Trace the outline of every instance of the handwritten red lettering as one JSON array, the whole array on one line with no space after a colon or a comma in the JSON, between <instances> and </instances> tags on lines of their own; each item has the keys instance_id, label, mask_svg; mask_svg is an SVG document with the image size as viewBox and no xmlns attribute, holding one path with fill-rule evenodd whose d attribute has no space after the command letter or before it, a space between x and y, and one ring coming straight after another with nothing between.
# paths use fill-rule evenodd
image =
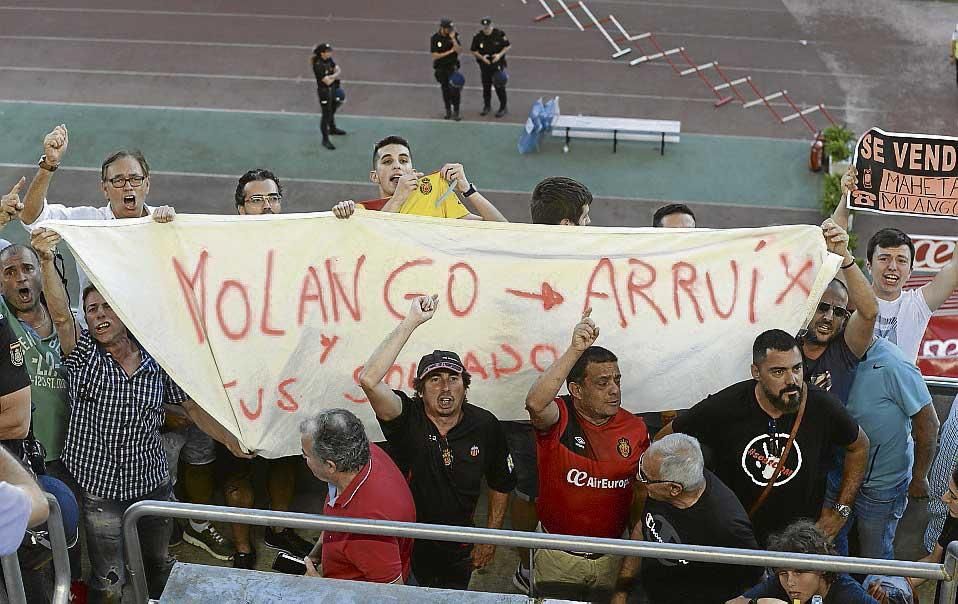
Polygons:
<instances>
[{"instance_id":1,"label":"handwritten red lettering","mask_svg":"<svg viewBox=\"0 0 958 604\"><path fill-rule=\"evenodd\" d=\"M700 306L694 291L693 287L697 278L697 272L695 267L689 263L680 261L673 264L672 268L673 278L673 301L676 317L680 320L682 315L679 297L679 289L683 290L692 303L698 322L703 323L704 317Z\"/></svg>"},{"instance_id":2,"label":"handwritten red lettering","mask_svg":"<svg viewBox=\"0 0 958 604\"><path fill-rule=\"evenodd\" d=\"M757 268L753 268L752 273L751 286L749 296L749 322L753 324L757 323L756 304L757 287L761 276Z\"/></svg>"},{"instance_id":3,"label":"handwritten red lettering","mask_svg":"<svg viewBox=\"0 0 958 604\"><path fill-rule=\"evenodd\" d=\"M592 306L591 302L592 298L595 298L604 300L609 298L609 293L594 290L595 281L601 270L606 272L619 317L619 321L620 327L625 328L628 324L624 314L617 290L614 266L609 258L602 258L597 263L589 279L584 303L583 307L583 311Z\"/></svg>"},{"instance_id":4,"label":"handwritten red lettering","mask_svg":"<svg viewBox=\"0 0 958 604\"><path fill-rule=\"evenodd\" d=\"M285 330L272 327L269 324L271 292L273 268L274 250L270 249L267 254L267 265L264 292L263 306L260 325L261 330L265 335L280 336L286 334Z\"/></svg>"},{"instance_id":5,"label":"handwritten red lettering","mask_svg":"<svg viewBox=\"0 0 958 604\"><path fill-rule=\"evenodd\" d=\"M205 281L206 269L209 254L207 250L203 250L197 263L195 271L191 277L187 277L185 271L177 258L172 258L173 267L196 332L198 343L204 344L206 336L206 285ZM196 298L196 289L198 283L200 300L198 305Z\"/></svg>"},{"instance_id":6,"label":"handwritten red lettering","mask_svg":"<svg viewBox=\"0 0 958 604\"><path fill-rule=\"evenodd\" d=\"M391 302L391 289L394 279L401 273L416 266L427 266L433 264L433 260L428 258L420 258L404 263L390 273L384 283L383 290L383 301L386 308L389 313L398 320L402 320L406 317L395 309ZM425 294L415 294L408 293L403 297L408 300Z\"/></svg>"},{"instance_id":7,"label":"handwritten red lettering","mask_svg":"<svg viewBox=\"0 0 958 604\"><path fill-rule=\"evenodd\" d=\"M468 315L475 305L478 296L479 286L478 276L472 267L462 261L453 265L449 269L449 274L447 282L447 296L449 304L449 309L453 316L460 317ZM456 306L453 294L453 290L455 282L455 272L458 268L466 271L472 280L472 295L469 302L463 310Z\"/></svg>"},{"instance_id":8,"label":"handwritten red lettering","mask_svg":"<svg viewBox=\"0 0 958 604\"><path fill-rule=\"evenodd\" d=\"M657 317L664 326L668 322L664 314L660 308L644 290L650 287L655 283L656 277L656 271L653 266L643 261L633 258L629 260L629 264L633 266L640 266L645 270L647 277L641 284L635 280L636 273L635 269L631 270L628 278L627 289L629 293L629 299L632 315L636 316L636 303L635 296L638 295L655 311Z\"/></svg>"},{"instance_id":9,"label":"handwritten red lettering","mask_svg":"<svg viewBox=\"0 0 958 604\"><path fill-rule=\"evenodd\" d=\"M324 363L335 345L339 341L339 337L334 335L332 339L321 333L320 344L323 349L320 358L320 364Z\"/></svg>"},{"instance_id":10,"label":"handwritten red lettering","mask_svg":"<svg viewBox=\"0 0 958 604\"><path fill-rule=\"evenodd\" d=\"M541 373L545 371L548 367L558 359L559 353L556 347L550 344L538 344L533 347L530 352L529 357L530 364L538 371ZM539 360L539 355L545 353L549 353L553 358L547 363L541 363Z\"/></svg>"},{"instance_id":11,"label":"handwritten red lettering","mask_svg":"<svg viewBox=\"0 0 958 604\"><path fill-rule=\"evenodd\" d=\"M733 276L733 287L731 304L729 306L728 310L724 312L720 309L717 301L710 271L706 271L706 283L712 307L716 314L723 319L728 319L732 314L736 305L738 297L739 274L737 262L731 259L729 262Z\"/></svg>"},{"instance_id":12,"label":"handwritten red lettering","mask_svg":"<svg viewBox=\"0 0 958 604\"><path fill-rule=\"evenodd\" d=\"M474 376L479 376L484 380L488 379L488 373L479 362L475 353L470 351L463 358L463 365L467 372Z\"/></svg>"},{"instance_id":13,"label":"handwritten red lettering","mask_svg":"<svg viewBox=\"0 0 958 604\"><path fill-rule=\"evenodd\" d=\"M806 260L797 273L793 276L790 271L789 260L785 253L779 255L786 275L790 280L786 287L777 297L775 303L777 305L781 305L786 295L796 286L803 292L806 296L810 294L810 287L804 282L803 277L813 268L813 264L812 260Z\"/></svg>"},{"instance_id":14,"label":"handwritten red lettering","mask_svg":"<svg viewBox=\"0 0 958 604\"><path fill-rule=\"evenodd\" d=\"M306 274L304 275L300 292L297 325L302 326L306 316L306 309L309 302L319 302L323 323L328 323L328 318L327 309L325 304L323 288L318 274L313 266L309 266Z\"/></svg>"},{"instance_id":15,"label":"handwritten red lettering","mask_svg":"<svg viewBox=\"0 0 958 604\"><path fill-rule=\"evenodd\" d=\"M504 375L514 374L522 368L522 359L518 352L511 346L507 344L501 344L499 348L514 360L514 365L511 367L500 367L497 353L492 353L491 357L492 361L492 370L494 378L498 379Z\"/></svg>"},{"instance_id":16,"label":"handwritten red lettering","mask_svg":"<svg viewBox=\"0 0 958 604\"><path fill-rule=\"evenodd\" d=\"M226 337L233 340L238 340L244 338L249 332L251 321L251 310L249 298L246 287L238 281L234 280L226 280L223 283L216 300L216 308L218 321L221 329ZM237 330L233 329L227 324L223 309L223 302L227 293L232 289L239 292L244 305L243 323L241 328Z\"/></svg>"},{"instance_id":17,"label":"handwritten red lettering","mask_svg":"<svg viewBox=\"0 0 958 604\"><path fill-rule=\"evenodd\" d=\"M279 383L278 390L281 396L281 399L277 401L277 405L281 410L289 412L294 412L299 409L299 405L294 396L285 388L288 386L293 384L298 380L295 378L287 378Z\"/></svg>"},{"instance_id":18,"label":"handwritten red lettering","mask_svg":"<svg viewBox=\"0 0 958 604\"><path fill-rule=\"evenodd\" d=\"M348 392L344 392L342 396L351 402L358 404L369 403L368 398L361 396L358 397ZM361 365L356 367L353 373L353 381L356 386L359 386L360 382L360 375L365 366Z\"/></svg>"},{"instance_id":19,"label":"handwritten red lettering","mask_svg":"<svg viewBox=\"0 0 958 604\"><path fill-rule=\"evenodd\" d=\"M263 408L263 399L264 389L261 387L257 389L257 404L254 410L251 411L247 406L245 400L241 397L239 400L239 404L243 414L248 420L255 421L261 415Z\"/></svg>"},{"instance_id":20,"label":"handwritten red lettering","mask_svg":"<svg viewBox=\"0 0 958 604\"><path fill-rule=\"evenodd\" d=\"M361 255L357 260L353 276L353 299L351 305L338 275L333 269L333 259L327 259L325 265L328 279L330 286L334 321L338 323L340 320L339 305L340 298L352 317L357 322L361 320L361 312L358 298L359 294L358 285L359 275L365 260L365 255Z\"/></svg>"}]
</instances>

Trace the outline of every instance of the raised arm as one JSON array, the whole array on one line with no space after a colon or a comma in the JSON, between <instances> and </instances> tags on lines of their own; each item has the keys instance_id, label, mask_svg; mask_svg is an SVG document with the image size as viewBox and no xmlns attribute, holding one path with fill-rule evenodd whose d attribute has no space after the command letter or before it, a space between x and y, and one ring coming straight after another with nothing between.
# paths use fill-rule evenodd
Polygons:
<instances>
[{"instance_id":1,"label":"raised arm","mask_svg":"<svg viewBox=\"0 0 958 604\"><path fill-rule=\"evenodd\" d=\"M38 169L26 192L20 217L23 224L29 225L34 223L43 209L47 192L54 173L61 161L66 151L68 144L68 132L65 124L60 124L44 137L43 144L45 160Z\"/></svg>"},{"instance_id":2,"label":"raised arm","mask_svg":"<svg viewBox=\"0 0 958 604\"><path fill-rule=\"evenodd\" d=\"M40 259L40 265L42 288L48 310L58 335L63 356L68 356L75 348L79 331L75 318L70 308L67 293L54 265L54 251L57 244L60 240L60 236L52 230L42 228L34 231L31 236L31 244Z\"/></svg>"},{"instance_id":3,"label":"raised arm","mask_svg":"<svg viewBox=\"0 0 958 604\"><path fill-rule=\"evenodd\" d=\"M438 308L438 295L420 296L413 300L408 314L392 332L380 344L367 361L359 377L360 385L369 400L378 419L385 421L389 421L399 416L402 410L401 400L383 380L412 334L418 326L431 319Z\"/></svg>"},{"instance_id":4,"label":"raised arm","mask_svg":"<svg viewBox=\"0 0 958 604\"><path fill-rule=\"evenodd\" d=\"M25 183L25 177L21 177L13 187L10 192L0 197L0 228L13 220L18 219L23 208L23 204L19 196L19 193Z\"/></svg>"},{"instance_id":5,"label":"raised arm","mask_svg":"<svg viewBox=\"0 0 958 604\"><path fill-rule=\"evenodd\" d=\"M953 254L952 258L937 274L931 282L921 288L925 300L932 312L936 311L945 301L958 286L958 254Z\"/></svg>"},{"instance_id":6,"label":"raised arm","mask_svg":"<svg viewBox=\"0 0 958 604\"><path fill-rule=\"evenodd\" d=\"M504 222L508 222L498 209L479 192L472 188L472 194L464 195L470 190L472 185L467 179L462 164L452 163L444 165L440 171L440 176L450 183L456 182L456 189L473 208L476 212L464 215L463 219Z\"/></svg>"},{"instance_id":7,"label":"raised arm","mask_svg":"<svg viewBox=\"0 0 958 604\"><path fill-rule=\"evenodd\" d=\"M914 459L911 482L909 486L909 495L914 498L928 498L928 473L936 452L937 440L939 428L939 421L933 404L929 402L920 409L912 418L912 434L914 442Z\"/></svg>"},{"instance_id":8,"label":"raised arm","mask_svg":"<svg viewBox=\"0 0 958 604\"><path fill-rule=\"evenodd\" d=\"M878 302L871 285L857 264L854 256L848 249L848 233L831 219L826 219L822 225L823 234L829 251L843 257L841 272L849 294L849 300L855 310L844 329L844 338L849 348L858 358L862 357L871 345L874 327L878 312Z\"/></svg>"},{"instance_id":9,"label":"raised arm","mask_svg":"<svg viewBox=\"0 0 958 604\"><path fill-rule=\"evenodd\" d=\"M572 368L586 349L594 343L599 334L599 329L590 318L592 309L588 307L582 315L580 321L574 328L570 345L564 353L544 372L540 375L527 394L525 406L530 416L531 422L536 429L544 431L552 427L559 420L559 410L554 400Z\"/></svg>"}]
</instances>

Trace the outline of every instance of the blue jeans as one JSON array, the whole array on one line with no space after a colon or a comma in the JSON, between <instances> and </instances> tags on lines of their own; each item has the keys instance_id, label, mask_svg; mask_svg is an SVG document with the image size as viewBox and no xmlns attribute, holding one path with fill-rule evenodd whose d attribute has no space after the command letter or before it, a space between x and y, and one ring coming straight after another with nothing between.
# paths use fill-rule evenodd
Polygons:
<instances>
[{"instance_id":1,"label":"blue jeans","mask_svg":"<svg viewBox=\"0 0 958 604\"><path fill-rule=\"evenodd\" d=\"M127 508L138 501L147 500L169 501L171 497L171 488L168 482L140 497L126 501L107 500L84 492L84 525L91 568L89 582L89 603L110 602L120 602L123 595L126 578L126 560L122 537L122 517ZM151 598L159 598L168 578L174 562L167 551L172 527L171 518L150 516L141 520L138 525L147 581Z\"/></svg>"},{"instance_id":2,"label":"blue jeans","mask_svg":"<svg viewBox=\"0 0 958 604\"><path fill-rule=\"evenodd\" d=\"M907 478L892 488L873 488L863 485L860 489L852 508L852 513L834 541L834 545L839 555L848 556L848 536L854 525L859 540L860 556L869 558L886 559L894 559L894 537L899 522L907 506L910 478ZM840 484L840 475L836 478L836 473L832 471L827 482L825 505L829 507L836 502Z\"/></svg>"}]
</instances>

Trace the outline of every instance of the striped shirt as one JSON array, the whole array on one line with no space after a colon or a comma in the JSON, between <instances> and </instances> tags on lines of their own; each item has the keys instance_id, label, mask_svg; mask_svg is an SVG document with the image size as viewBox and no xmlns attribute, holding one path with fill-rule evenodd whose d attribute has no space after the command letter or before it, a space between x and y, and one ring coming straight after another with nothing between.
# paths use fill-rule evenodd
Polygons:
<instances>
[{"instance_id":1,"label":"striped shirt","mask_svg":"<svg viewBox=\"0 0 958 604\"><path fill-rule=\"evenodd\" d=\"M165 417L164 403L180 404L189 397L141 346L141 363L129 376L116 360L94 340L88 331L84 331L70 355L63 358L63 366L67 369L71 414L63 454L64 463L85 492L98 497L120 501L130 500L154 490L170 479L170 472L160 433Z\"/></svg>"}]
</instances>

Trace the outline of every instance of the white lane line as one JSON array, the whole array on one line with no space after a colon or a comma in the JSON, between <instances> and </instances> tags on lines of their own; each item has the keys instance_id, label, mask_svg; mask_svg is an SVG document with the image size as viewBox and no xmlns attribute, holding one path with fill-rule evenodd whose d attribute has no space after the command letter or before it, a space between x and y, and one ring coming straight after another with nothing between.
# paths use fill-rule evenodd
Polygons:
<instances>
[{"instance_id":1,"label":"white lane line","mask_svg":"<svg viewBox=\"0 0 958 604\"><path fill-rule=\"evenodd\" d=\"M112 44L212 47L312 51L313 45L299 45L197 41L180 41L170 40L57 36L8 35L0 34L0 40L44 41L57 42L73 42L99 44ZM890 76L871 74L810 71L802 69L781 69L727 65L723 64L723 68L729 71L742 71L764 73L843 78L856 78L874 80L891 80ZM571 57L560 57L510 54L512 60L551 62L582 63L617 65L622 63L613 60ZM428 55L428 51L401 49L346 47L339 46L335 51L346 53ZM649 67L672 69L665 63L653 63Z\"/></svg>"},{"instance_id":2,"label":"white lane line","mask_svg":"<svg viewBox=\"0 0 958 604\"><path fill-rule=\"evenodd\" d=\"M151 72L131 70L78 69L15 66L0 65L0 72L7 71L33 73L64 73L86 75L125 76L141 78L148 77L249 81L281 82L313 86L314 82L312 78L275 76L258 76L227 74L181 73L175 72ZM652 95L629 93L611 93L574 90L509 88L514 92L538 95L570 95L605 98L642 99L714 104L713 98ZM436 83L421 83L350 80L349 85L356 86L410 88L432 89L436 87ZM825 104L827 108L878 113L886 113L884 109L860 108ZM466 90L480 91L482 86L464 86ZM787 106L787 103L773 103L782 106Z\"/></svg>"}]
</instances>

